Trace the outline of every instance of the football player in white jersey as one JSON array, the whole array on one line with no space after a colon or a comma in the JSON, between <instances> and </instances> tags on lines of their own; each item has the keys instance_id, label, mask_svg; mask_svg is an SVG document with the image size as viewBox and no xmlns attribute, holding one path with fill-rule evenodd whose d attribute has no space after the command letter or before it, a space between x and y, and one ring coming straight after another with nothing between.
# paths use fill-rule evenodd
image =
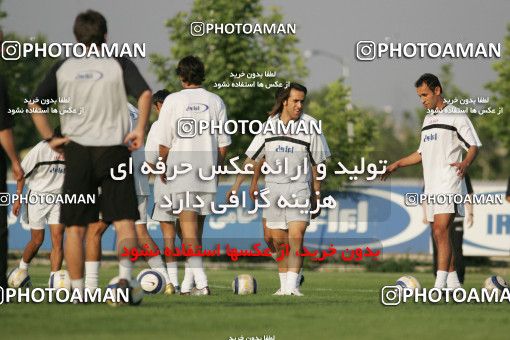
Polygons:
<instances>
[{"instance_id":1,"label":"football player in white jersey","mask_svg":"<svg viewBox=\"0 0 510 340\"><path fill-rule=\"evenodd\" d=\"M442 95L442 88L439 80L434 74L425 73L415 83L416 91L425 109L433 111L426 115L421 132L421 139L419 149L410 155L395 162L388 166L385 174L381 176L383 180L400 167L422 163L425 183L424 193L429 196L461 194L461 181L477 154L481 144L474 128L467 115L452 105L446 105ZM447 287L455 289L461 286L454 265L449 231L456 215L464 216L464 208L462 204L456 205L449 201L444 204L428 204L426 213L428 221L433 223L432 230L437 249L438 269L434 288L443 288ZM468 150L466 156L462 160L462 149Z\"/></svg>"},{"instance_id":2,"label":"football player in white jersey","mask_svg":"<svg viewBox=\"0 0 510 340\"><path fill-rule=\"evenodd\" d=\"M22 204L19 199L13 203L13 213L17 216L21 213L21 223L31 229L31 239L25 246L19 268L28 271L30 263L37 253L44 240L45 230L45 225L49 224L52 244L50 256L51 271L50 276L55 272L61 269L63 260L63 245L64 225L60 223L60 204L55 202L56 196L62 193L65 168L63 155L56 152L45 141L41 141L30 150L21 163L25 176L17 182L17 194L20 196L26 183L28 190L29 201L31 196L40 197L54 196L52 200L39 198L32 203ZM59 126L55 130L55 135L61 135Z\"/></svg>"},{"instance_id":3,"label":"football player in white jersey","mask_svg":"<svg viewBox=\"0 0 510 340\"><path fill-rule=\"evenodd\" d=\"M174 214L178 214L184 244L189 248L197 249L201 244L200 230L204 223L207 214L211 213L211 204L214 200L218 178L207 181L197 177L200 171L210 172L212 167L223 163L227 148L231 141L228 135L217 131L199 134L188 129L190 121L199 123L203 121L216 125L227 121L227 117L225 105L220 97L204 89L201 85L205 78L205 67L198 57L188 56L179 61L176 72L180 79L183 90L171 94L165 99L158 119L161 129L158 140L159 144L159 155L166 164L168 170L161 176L164 183L169 178L169 185L164 187L163 199L171 202L169 208ZM201 256L188 256L187 261L192 271L196 285L190 294L197 295L211 295ZM172 169L179 169L182 163L190 164L192 170L186 174L177 176ZM162 202L160 198L155 198L156 202ZM183 120L188 123L184 127ZM168 202L160 206L169 205Z\"/></svg>"},{"instance_id":4,"label":"football player in white jersey","mask_svg":"<svg viewBox=\"0 0 510 340\"><path fill-rule=\"evenodd\" d=\"M301 204L308 202L316 202L320 199L321 183L318 179L317 165L326 161L330 156L330 152L324 136L313 131L292 132L290 128L288 133L270 133L256 135L246 152L247 157L244 166L251 163L254 169L263 158L274 169L278 163L287 162L291 173L275 174L269 174L265 176L266 188L270 190L267 196L270 202L270 206L264 210L264 216L276 249L279 253L289 246L289 256L278 262L280 282L280 287L274 295L303 295L299 290L299 273L302 268L303 258L295 253L302 250L305 231L310 221L311 205L305 212L298 208L278 208L277 202L281 196L288 200L294 200ZM312 117L302 112L307 88L297 83L291 83L289 87L280 92L266 124L287 124L301 120L308 122L315 121ZM239 174L236 181L227 194L227 201L234 192L238 192L245 176ZM297 167L305 164L308 168L306 174L296 175Z\"/></svg>"}]
</instances>

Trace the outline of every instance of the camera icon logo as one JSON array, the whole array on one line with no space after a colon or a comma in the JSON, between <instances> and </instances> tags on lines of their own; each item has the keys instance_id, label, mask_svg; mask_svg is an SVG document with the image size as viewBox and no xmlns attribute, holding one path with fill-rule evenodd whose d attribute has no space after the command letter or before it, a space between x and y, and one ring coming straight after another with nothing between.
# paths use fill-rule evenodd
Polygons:
<instances>
[{"instance_id":1,"label":"camera icon logo","mask_svg":"<svg viewBox=\"0 0 510 340\"><path fill-rule=\"evenodd\" d=\"M11 61L18 60L21 58L21 46L20 42L16 41L5 41L2 43L1 50L1 54L3 59L7 61Z\"/></svg>"},{"instance_id":2,"label":"camera icon logo","mask_svg":"<svg viewBox=\"0 0 510 340\"><path fill-rule=\"evenodd\" d=\"M418 204L418 194L416 193L406 193L405 196L405 206L411 207L419 205Z\"/></svg>"},{"instance_id":3,"label":"camera icon logo","mask_svg":"<svg viewBox=\"0 0 510 340\"><path fill-rule=\"evenodd\" d=\"M8 206L10 203L10 194L8 193L0 193L0 206Z\"/></svg>"},{"instance_id":4,"label":"camera icon logo","mask_svg":"<svg viewBox=\"0 0 510 340\"><path fill-rule=\"evenodd\" d=\"M363 61L370 61L375 59L376 55L376 46L375 42L371 41L359 41L356 45L356 56L358 60Z\"/></svg>"},{"instance_id":5,"label":"camera icon logo","mask_svg":"<svg viewBox=\"0 0 510 340\"><path fill-rule=\"evenodd\" d=\"M381 290L381 303L386 306L396 306L400 304L401 302L401 290L399 286L392 285L394 286L384 286Z\"/></svg>"},{"instance_id":6,"label":"camera icon logo","mask_svg":"<svg viewBox=\"0 0 510 340\"><path fill-rule=\"evenodd\" d=\"M192 22L190 26L190 32L192 36L203 36L205 33L205 23L203 22Z\"/></svg>"},{"instance_id":7,"label":"camera icon logo","mask_svg":"<svg viewBox=\"0 0 510 340\"><path fill-rule=\"evenodd\" d=\"M184 138L192 138L196 136L197 134L197 121L193 118L182 118L178 120L177 133L179 137Z\"/></svg>"}]
</instances>

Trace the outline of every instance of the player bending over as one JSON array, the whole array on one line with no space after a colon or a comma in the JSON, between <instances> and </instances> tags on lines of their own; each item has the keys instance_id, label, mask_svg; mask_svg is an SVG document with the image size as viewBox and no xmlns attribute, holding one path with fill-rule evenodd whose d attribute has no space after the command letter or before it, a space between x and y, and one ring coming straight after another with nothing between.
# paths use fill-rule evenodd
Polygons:
<instances>
[{"instance_id":1,"label":"player bending over","mask_svg":"<svg viewBox=\"0 0 510 340\"><path fill-rule=\"evenodd\" d=\"M30 262L34 258L43 242L45 234L45 225L49 224L52 244L50 256L51 274L61 269L63 260L63 245L64 225L60 223L60 203L55 203L56 195L62 193L65 169L63 156L51 149L47 142L41 141L30 150L21 163L25 176L17 181L16 193L20 196L26 183L28 190L28 196L42 197L53 196L53 199L37 199L34 204L27 203L22 206L19 199L13 203L13 213L17 216L21 213L21 223L31 229L31 239L26 245L18 268L28 271ZM60 135L60 129L58 126L54 131L55 135Z\"/></svg>"}]
</instances>

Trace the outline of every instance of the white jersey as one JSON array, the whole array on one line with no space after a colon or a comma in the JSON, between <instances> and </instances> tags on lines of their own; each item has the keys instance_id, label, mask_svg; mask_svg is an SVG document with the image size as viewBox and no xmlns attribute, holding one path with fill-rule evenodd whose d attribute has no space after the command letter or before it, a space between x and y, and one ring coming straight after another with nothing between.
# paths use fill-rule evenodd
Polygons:
<instances>
[{"instance_id":1,"label":"white jersey","mask_svg":"<svg viewBox=\"0 0 510 340\"><path fill-rule=\"evenodd\" d=\"M146 162L154 165L158 162L159 152L159 129L160 123L158 119L151 126L147 138L145 148L145 158ZM163 193L162 189L166 184L162 182L160 176L156 175L154 181L154 202L156 203L161 201L161 196Z\"/></svg>"},{"instance_id":2,"label":"white jersey","mask_svg":"<svg viewBox=\"0 0 510 340\"><path fill-rule=\"evenodd\" d=\"M148 176L141 173L141 168L145 159L145 151L143 146L138 149L131 152L131 155L133 163L133 172L135 185L136 195L150 195ZM130 120L130 131L132 131L136 126L138 118L138 111L136 107L129 103L127 103L129 116Z\"/></svg>"},{"instance_id":3,"label":"white jersey","mask_svg":"<svg viewBox=\"0 0 510 340\"><path fill-rule=\"evenodd\" d=\"M448 105L441 111L435 114L429 114L425 117L421 133L421 141L418 151L421 155L423 168L425 188L424 192L427 194L460 194L462 182L460 177L457 174L457 168L449 164L462 161L462 147L466 150L473 145L480 147L482 145L471 122L466 114L459 112L459 109L452 105Z\"/></svg>"},{"instance_id":4,"label":"white jersey","mask_svg":"<svg viewBox=\"0 0 510 340\"><path fill-rule=\"evenodd\" d=\"M230 136L226 134L220 134L216 129L212 132L197 133L196 129L202 120L213 126L222 125L227 121L227 117L225 105L220 97L202 88L185 89L167 96L163 104L159 117L161 131L158 135L158 144L164 145L170 149L167 161L167 175L172 177L174 167L178 170L182 169L181 164L185 163L190 164L192 170L185 174L179 175L171 181L170 193L193 192L216 193L216 180L202 180L198 175L200 168L205 176L209 176L213 166L216 166L218 157L218 148L230 145L231 141Z\"/></svg>"},{"instance_id":5,"label":"white jersey","mask_svg":"<svg viewBox=\"0 0 510 340\"><path fill-rule=\"evenodd\" d=\"M41 141L30 150L21 163L25 176L27 188L32 191L48 193L61 193L64 179L65 167L64 156L54 151L47 142Z\"/></svg>"},{"instance_id":6,"label":"white jersey","mask_svg":"<svg viewBox=\"0 0 510 340\"><path fill-rule=\"evenodd\" d=\"M321 163L331 156L330 151L325 138L322 134L318 134L314 131L299 132L291 133L289 128L289 133L283 134L277 134L269 133L256 135L246 152L248 157L257 161L265 157L265 162L274 170L278 171L279 163L282 167L281 174L267 174L265 178L266 183L280 183L280 184L293 182L302 183L309 183L311 179L311 167ZM280 118L280 113L269 118L262 128L263 132L265 124L271 124L276 127ZM309 122L316 121L315 118L303 113L299 119L306 122L305 126L310 126ZM299 166L301 170L301 173L296 172ZM285 162L288 164L285 168ZM306 167L306 176L304 173Z\"/></svg>"}]
</instances>

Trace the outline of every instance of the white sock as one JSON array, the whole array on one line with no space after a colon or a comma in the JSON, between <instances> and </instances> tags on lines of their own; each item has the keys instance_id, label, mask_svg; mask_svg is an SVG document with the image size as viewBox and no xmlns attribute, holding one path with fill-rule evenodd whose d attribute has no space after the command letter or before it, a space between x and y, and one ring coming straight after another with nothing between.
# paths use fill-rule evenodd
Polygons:
<instances>
[{"instance_id":1,"label":"white sock","mask_svg":"<svg viewBox=\"0 0 510 340\"><path fill-rule=\"evenodd\" d=\"M185 271L184 278L181 285L181 292L186 293L190 292L193 286L194 282L194 277L193 272L190 267L188 263L188 260L186 260L185 265Z\"/></svg>"},{"instance_id":2,"label":"white sock","mask_svg":"<svg viewBox=\"0 0 510 340\"><path fill-rule=\"evenodd\" d=\"M204 270L203 265L203 261L202 257L197 256L193 256L188 259L188 263L191 270L193 274L197 289L202 289L208 286L207 277Z\"/></svg>"},{"instance_id":3,"label":"white sock","mask_svg":"<svg viewBox=\"0 0 510 340\"><path fill-rule=\"evenodd\" d=\"M296 284L299 274L294 272L288 271L286 275L286 292L290 292L296 288L297 288L297 284Z\"/></svg>"},{"instance_id":4,"label":"white sock","mask_svg":"<svg viewBox=\"0 0 510 340\"><path fill-rule=\"evenodd\" d=\"M26 270L28 271L29 265L29 263L24 262L22 258L19 265L20 270L21 269Z\"/></svg>"},{"instance_id":5,"label":"white sock","mask_svg":"<svg viewBox=\"0 0 510 340\"><path fill-rule=\"evenodd\" d=\"M73 280L71 280L71 286L73 290L79 290L83 297L84 285L84 280L82 277L81 279Z\"/></svg>"},{"instance_id":6,"label":"white sock","mask_svg":"<svg viewBox=\"0 0 510 340\"><path fill-rule=\"evenodd\" d=\"M119 280L121 279L125 279L129 281L131 281L132 275L133 262L132 262L128 259L121 259L119 262Z\"/></svg>"},{"instance_id":7,"label":"white sock","mask_svg":"<svg viewBox=\"0 0 510 340\"><path fill-rule=\"evenodd\" d=\"M298 274L296 285L297 288L298 286L299 288L301 279L303 276L303 268L301 268Z\"/></svg>"},{"instance_id":8,"label":"white sock","mask_svg":"<svg viewBox=\"0 0 510 340\"><path fill-rule=\"evenodd\" d=\"M175 262L167 262L166 265L167 270L167 274L169 277L169 282L173 284L174 286L175 287L179 285L178 276L178 268L176 260Z\"/></svg>"},{"instance_id":9,"label":"white sock","mask_svg":"<svg viewBox=\"0 0 510 340\"><path fill-rule=\"evenodd\" d=\"M99 279L99 275L100 261L85 261L85 287L90 289L94 289L98 288Z\"/></svg>"},{"instance_id":10,"label":"white sock","mask_svg":"<svg viewBox=\"0 0 510 340\"><path fill-rule=\"evenodd\" d=\"M148 261L147 261L151 269L153 269L160 273L164 277L166 284L171 283L170 279L166 270L165 265L161 257L159 256L153 256L155 257L150 257Z\"/></svg>"},{"instance_id":11,"label":"white sock","mask_svg":"<svg viewBox=\"0 0 510 340\"><path fill-rule=\"evenodd\" d=\"M280 289L283 291L285 291L286 284L286 280L287 274L286 272L279 272L280 285Z\"/></svg>"},{"instance_id":12,"label":"white sock","mask_svg":"<svg viewBox=\"0 0 510 340\"><path fill-rule=\"evenodd\" d=\"M50 274L50 278L55 272L55 271L51 271Z\"/></svg>"},{"instance_id":13,"label":"white sock","mask_svg":"<svg viewBox=\"0 0 510 340\"><path fill-rule=\"evenodd\" d=\"M453 271L448 273L446 283L447 281L447 287L450 288L457 288L461 287L461 285L457 275L456 271Z\"/></svg>"},{"instance_id":14,"label":"white sock","mask_svg":"<svg viewBox=\"0 0 510 340\"><path fill-rule=\"evenodd\" d=\"M449 272L445 271L438 270L437 273L436 280L434 286L434 288L445 288L446 286L446 282L448 274L448 273Z\"/></svg>"}]
</instances>

